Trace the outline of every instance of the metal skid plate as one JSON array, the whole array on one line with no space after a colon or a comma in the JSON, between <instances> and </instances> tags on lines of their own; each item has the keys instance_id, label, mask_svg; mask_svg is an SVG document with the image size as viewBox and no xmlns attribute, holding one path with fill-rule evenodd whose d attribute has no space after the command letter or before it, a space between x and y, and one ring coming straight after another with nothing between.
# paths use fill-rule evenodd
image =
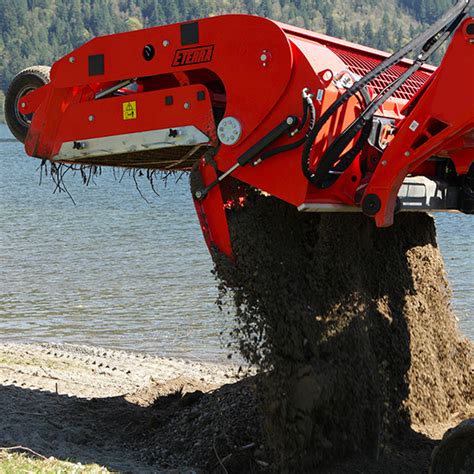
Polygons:
<instances>
[{"instance_id":1,"label":"metal skid plate","mask_svg":"<svg viewBox=\"0 0 474 474\"><path fill-rule=\"evenodd\" d=\"M154 151L172 147L195 147L201 145L209 144L209 138L194 126L183 126L185 127L170 128L158 130L111 136L78 141L72 141L63 143L58 154L52 159L56 161L75 162L92 161L96 158L117 156L127 154Z\"/></svg>"}]
</instances>

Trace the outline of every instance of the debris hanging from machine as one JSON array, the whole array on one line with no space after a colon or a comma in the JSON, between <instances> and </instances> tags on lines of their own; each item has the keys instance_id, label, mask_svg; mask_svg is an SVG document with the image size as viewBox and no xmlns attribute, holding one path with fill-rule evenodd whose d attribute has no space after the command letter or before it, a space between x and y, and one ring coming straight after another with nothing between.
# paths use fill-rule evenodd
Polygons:
<instances>
[{"instance_id":1,"label":"debris hanging from machine","mask_svg":"<svg viewBox=\"0 0 474 474\"><path fill-rule=\"evenodd\" d=\"M43 181L43 175L50 178L53 183L53 194L60 193L66 193L73 203L76 204L73 195L69 192L65 178L67 174L80 178L84 186L88 186L96 183L95 179L101 176L103 171L102 166L92 165L84 165L60 163L56 163L43 160L39 168L40 172L39 181L40 186ZM140 179L146 179L153 194L159 197L160 195L156 185L158 181L163 182L166 188L169 179L174 178L176 183L180 181L187 172L174 170L166 171L155 169L127 168L122 168L112 167L111 169L114 179L120 183L127 177L132 179L136 189L142 199L149 203L140 186Z\"/></svg>"}]
</instances>

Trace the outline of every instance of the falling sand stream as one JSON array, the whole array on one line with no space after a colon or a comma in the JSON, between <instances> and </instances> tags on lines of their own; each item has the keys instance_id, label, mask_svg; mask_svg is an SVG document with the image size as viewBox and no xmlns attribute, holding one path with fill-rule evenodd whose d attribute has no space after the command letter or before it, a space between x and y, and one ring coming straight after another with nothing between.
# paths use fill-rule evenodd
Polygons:
<instances>
[{"instance_id":1,"label":"falling sand stream","mask_svg":"<svg viewBox=\"0 0 474 474\"><path fill-rule=\"evenodd\" d=\"M400 214L391 228L377 229L372 220L360 214L303 214L279 200L250 191L245 207L228 212L235 257L233 262L215 252L214 258L223 296L231 296L235 305L237 323L234 334L241 353L246 360L256 365L262 373L261 390L265 415L265 436L278 471L309 472L348 457L379 459L397 451L401 444L423 442L412 428L441 422L473 405L472 343L460 336L450 305L450 292L432 218L424 213ZM402 459L396 472L404 472Z\"/></svg>"}]
</instances>

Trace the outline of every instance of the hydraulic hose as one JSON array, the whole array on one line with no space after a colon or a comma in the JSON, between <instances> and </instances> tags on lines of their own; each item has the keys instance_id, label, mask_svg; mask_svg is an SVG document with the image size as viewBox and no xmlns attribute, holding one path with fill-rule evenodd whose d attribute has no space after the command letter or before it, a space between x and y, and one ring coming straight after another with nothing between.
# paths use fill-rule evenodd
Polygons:
<instances>
[{"instance_id":1,"label":"hydraulic hose","mask_svg":"<svg viewBox=\"0 0 474 474\"><path fill-rule=\"evenodd\" d=\"M319 187L327 187L327 178L330 171L335 171L336 178L330 180L332 185L338 175L351 163L352 154L340 157L341 153L355 136L362 130L381 104L387 100L423 63L440 45L459 24L465 16L472 0L459 0L457 4L440 18L435 24L377 66L369 73L354 84L331 105L320 118L310 132L304 146L301 161L303 173L308 180ZM339 108L348 101L356 94L362 91L371 81L397 63L408 54L419 49L421 53L414 65L410 68L375 99L364 111L358 119L350 125L332 145L330 159L325 159L323 168L321 165L323 160L319 160L317 172L312 172L310 164L310 159L312 148L318 135L323 127ZM340 159L345 158L342 164L338 164L338 169L330 170Z\"/></svg>"},{"instance_id":2,"label":"hydraulic hose","mask_svg":"<svg viewBox=\"0 0 474 474\"><path fill-rule=\"evenodd\" d=\"M316 110L312 99L313 97L306 88L302 91L303 103L303 115L301 125L290 135L293 135L305 128L309 116L310 120L308 130L305 136L295 142L272 149L262 153L260 157L262 161L278 154L290 151L303 145L308 138L308 135L314 126L316 119Z\"/></svg>"}]
</instances>

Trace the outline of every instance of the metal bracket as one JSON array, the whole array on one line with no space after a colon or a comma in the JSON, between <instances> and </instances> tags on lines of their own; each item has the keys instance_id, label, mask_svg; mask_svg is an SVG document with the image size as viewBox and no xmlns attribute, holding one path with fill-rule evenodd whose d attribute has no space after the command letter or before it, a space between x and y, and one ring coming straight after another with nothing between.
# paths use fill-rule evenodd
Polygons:
<instances>
[{"instance_id":1,"label":"metal bracket","mask_svg":"<svg viewBox=\"0 0 474 474\"><path fill-rule=\"evenodd\" d=\"M211 190L222 181L240 167L246 165L259 155L265 148L284 134L297 124L298 120L295 116L288 116L287 118L239 157L236 163L206 187L200 190L198 190L194 193L194 197L199 200L204 199ZM258 164L258 160L254 164Z\"/></svg>"}]
</instances>

